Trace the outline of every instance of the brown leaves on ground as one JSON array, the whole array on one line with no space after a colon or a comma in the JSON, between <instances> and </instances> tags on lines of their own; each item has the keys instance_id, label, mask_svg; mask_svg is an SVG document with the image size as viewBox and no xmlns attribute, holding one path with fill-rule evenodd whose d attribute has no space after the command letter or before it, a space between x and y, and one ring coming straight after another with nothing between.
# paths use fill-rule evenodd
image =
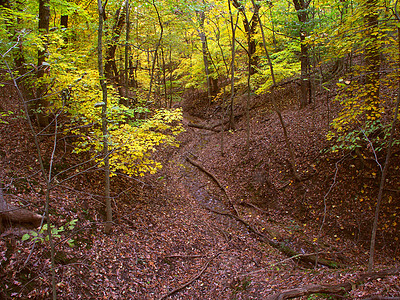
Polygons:
<instances>
[{"instance_id":1,"label":"brown leaves on ground","mask_svg":"<svg viewBox=\"0 0 400 300\"><path fill-rule=\"evenodd\" d=\"M268 98L252 98L250 147L246 152L245 117L240 118L235 131L225 131L224 136L224 156L221 155L221 133L189 127L180 137L182 146L178 149L165 148L155 154L165 167L158 174L146 176L142 181L121 176L112 179L114 220L112 235L105 235L102 230L105 213L101 171L81 174L51 191L52 220L57 228L64 227L56 241L56 272L57 292L60 299L158 299L195 278L190 284L172 295L170 299L263 299L279 291L311 284L338 284L356 278L366 265L372 210L377 189L375 168L361 170L356 157L320 153L328 146L325 137L328 127L326 103L318 103L301 111L294 108L286 109L283 114L295 152L298 171L304 180L300 183L293 182L282 132L278 120L266 103ZM50 251L48 243L21 241L21 236L30 231L12 228L1 235L0 242L0 298L41 299L50 298ZM9 117L9 124L0 124L1 179L4 184L7 203L26 206L32 210L42 214L45 188L40 177L32 141L23 122ZM226 210L229 206L225 195L211 179L186 161L187 155L192 155L214 174L226 191L243 219L261 232L277 231L286 243L301 253L310 254L319 250L322 256L345 264L347 268L335 270L307 265L286 257L270 246L260 241L240 222L204 209L204 205L217 210ZM377 270L392 267L399 260L398 242L399 200L395 179L400 175L394 167L387 188L387 204L382 216L377 259ZM371 281L351 291L347 298L362 298L368 295L400 296L399 277L392 276ZM68 166L79 160L70 153L70 145L66 138L57 151L57 167ZM204 124L214 122L220 111L217 104L193 116L187 116L190 121ZM42 137L44 154L52 143ZM77 225L71 229L65 224L74 219L78 219ZM320 233L325 204L327 211L324 224ZM67 244L70 239L75 240L73 249ZM237 104L236 111L241 114L241 106ZM212 114L214 120L203 119ZM331 118L335 108L330 107ZM247 202L254 206L239 205ZM398 164L397 156L392 164Z\"/></svg>"}]
</instances>

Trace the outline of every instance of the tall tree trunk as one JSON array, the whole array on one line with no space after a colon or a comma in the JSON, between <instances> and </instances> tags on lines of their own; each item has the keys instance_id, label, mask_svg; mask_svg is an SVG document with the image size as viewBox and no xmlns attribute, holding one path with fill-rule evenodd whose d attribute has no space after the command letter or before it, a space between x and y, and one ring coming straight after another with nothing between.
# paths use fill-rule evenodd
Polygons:
<instances>
[{"instance_id":1,"label":"tall tree trunk","mask_svg":"<svg viewBox=\"0 0 400 300\"><path fill-rule=\"evenodd\" d=\"M169 94L170 94L169 104L169 108L173 107L172 106L173 96L173 76L172 59L172 48L170 45L169 58L169 74L170 90Z\"/></svg>"},{"instance_id":2,"label":"tall tree trunk","mask_svg":"<svg viewBox=\"0 0 400 300\"><path fill-rule=\"evenodd\" d=\"M48 44L49 21L50 15L50 9L49 0L39 0L39 18L38 27L41 38L42 44L38 51L38 63L37 61L38 69L37 75L38 83L36 99L34 102L34 106L36 118L39 126L44 127L48 125L49 121L46 111L46 107L48 106L48 103L44 97L46 93L46 85L43 81L44 76L47 68L45 63Z\"/></svg>"},{"instance_id":3,"label":"tall tree trunk","mask_svg":"<svg viewBox=\"0 0 400 300\"><path fill-rule=\"evenodd\" d=\"M238 21L238 17L237 15L236 23L234 25L233 18L231 7L231 0L228 0L229 11L230 17L230 21L232 33L232 39L231 60L231 91L230 104L229 123L229 127L234 130L234 114L233 107L234 103L235 87L234 74L235 76L235 66L236 44L236 30Z\"/></svg>"},{"instance_id":4,"label":"tall tree trunk","mask_svg":"<svg viewBox=\"0 0 400 300\"><path fill-rule=\"evenodd\" d=\"M68 27L68 20L69 16L67 15L62 15L60 20L60 24L62 28L67 29ZM63 40L65 44L66 45L67 45L69 40L68 41L68 36L67 34L63 34ZM65 49L65 46L64 47Z\"/></svg>"},{"instance_id":5,"label":"tall tree trunk","mask_svg":"<svg viewBox=\"0 0 400 300\"><path fill-rule=\"evenodd\" d=\"M26 66L26 62L23 49L23 37L17 29L18 25L23 21L19 15L14 22L7 22L6 27L12 37L12 39L15 43L19 43L12 53L13 55L13 60L16 68L13 70L18 72L19 75L26 75L20 78L28 78L28 72ZM25 100L28 101L34 99L33 89L30 84L25 84L24 80L18 80L19 86ZM24 3L22 1L18 0L15 3L15 9L19 12L23 12L24 7ZM11 5L9 0L1 0L0 5L8 9L13 9ZM30 102L29 109L29 116L32 121L34 118L34 103Z\"/></svg>"},{"instance_id":6,"label":"tall tree trunk","mask_svg":"<svg viewBox=\"0 0 400 300\"><path fill-rule=\"evenodd\" d=\"M252 17L249 21L246 15L245 9L243 5L236 0L233 0L232 2L235 8L241 12L243 16L243 23L246 35L248 36L248 54L250 58L250 76L257 72L256 68L258 64L258 59L255 55L256 49L256 41L254 38L256 31L258 23L260 6L258 3L254 3L253 8L253 13Z\"/></svg>"},{"instance_id":7,"label":"tall tree trunk","mask_svg":"<svg viewBox=\"0 0 400 300\"><path fill-rule=\"evenodd\" d=\"M310 60L309 59L309 51L308 47L305 43L305 40L308 34L304 27L308 21L308 14L306 10L308 9L311 0L293 0L294 5L297 12L298 19L300 23L301 28L300 29L301 53L300 57L301 67L301 91L300 108L306 107L311 101L311 85L309 67Z\"/></svg>"},{"instance_id":8,"label":"tall tree trunk","mask_svg":"<svg viewBox=\"0 0 400 300\"><path fill-rule=\"evenodd\" d=\"M276 103L274 92L276 86L276 82L273 65L271 60L269 54L268 50L266 46L266 41L262 23L260 17L258 17L261 33L262 33L263 45L270 69L273 85L271 89L271 96L272 102L274 109L278 116L282 128L287 149L289 153L290 160L289 160L294 178L298 182L300 179L296 168L295 157L294 152L288 135L286 126L281 113ZM253 5L257 5L254 0L252 0Z\"/></svg>"},{"instance_id":9,"label":"tall tree trunk","mask_svg":"<svg viewBox=\"0 0 400 300\"><path fill-rule=\"evenodd\" d=\"M381 58L379 42L379 35L378 20L379 14L377 10L378 2L377 0L366 0L365 5L365 20L367 28L365 31L366 47L365 51L366 73L365 81L366 95L366 105L369 109L367 114L372 115L379 110L379 100L380 78L380 72Z\"/></svg>"},{"instance_id":10,"label":"tall tree trunk","mask_svg":"<svg viewBox=\"0 0 400 300\"><path fill-rule=\"evenodd\" d=\"M253 2L253 15L250 21L248 19L245 10L244 6L240 4L237 0L233 0L233 4L238 11L242 13L243 17L243 22L245 30L247 37L247 47L248 63L247 86L246 111L246 148L249 149L250 135L250 121L249 104L250 100L251 88L250 84L251 76L256 73L257 60L254 56L256 49L256 43L253 36L254 36L258 22L260 5L257 3Z\"/></svg>"},{"instance_id":11,"label":"tall tree trunk","mask_svg":"<svg viewBox=\"0 0 400 300\"><path fill-rule=\"evenodd\" d=\"M162 78L163 78L162 81L163 81L164 93L165 106L167 109L168 105L168 96L167 91L166 74L166 68L164 52L163 47L161 47L162 66L162 73L163 71ZM170 106L169 108L171 108Z\"/></svg>"},{"instance_id":12,"label":"tall tree trunk","mask_svg":"<svg viewBox=\"0 0 400 300\"><path fill-rule=\"evenodd\" d=\"M154 1L152 3L155 9L159 23L160 27L160 34L156 47L154 56L150 73L150 83L149 90L147 98L148 103L150 100L151 93L152 89L152 86L154 78L154 71L157 58L158 54L158 51L162 41L164 28L163 25L158 9Z\"/></svg>"},{"instance_id":13,"label":"tall tree trunk","mask_svg":"<svg viewBox=\"0 0 400 300\"><path fill-rule=\"evenodd\" d=\"M125 23L125 11L124 7L127 2L124 1L120 9L117 10L114 17L114 24L112 29L111 38L108 44L107 43L106 56L105 60L104 69L105 75L108 80L118 80L118 72L115 60L115 55L118 44L120 38L121 32Z\"/></svg>"},{"instance_id":14,"label":"tall tree trunk","mask_svg":"<svg viewBox=\"0 0 400 300\"><path fill-rule=\"evenodd\" d=\"M212 90L210 76L209 63L209 59L207 42L207 38L204 29L205 15L204 11L198 11L199 25L198 34L200 38L202 47L202 53L205 71L207 86L207 91L209 106L211 103Z\"/></svg>"},{"instance_id":15,"label":"tall tree trunk","mask_svg":"<svg viewBox=\"0 0 400 300\"><path fill-rule=\"evenodd\" d=\"M47 174L45 168L37 133L34 128L31 120L29 116L29 109L27 103L12 71L11 70L6 61L5 60L5 64L14 86L23 105L25 114L30 129L32 134L38 156L37 158L40 166L40 170L46 183L45 206L45 215L47 222L48 229L47 232L51 250L50 254L51 274L52 298L54 300L57 298L56 287L55 262L55 247L52 235L50 217L49 213L50 199L50 192L52 188L52 174L53 160L56 147L57 143L57 132L58 124L56 115L54 124L55 128L53 150L49 164L48 175Z\"/></svg>"},{"instance_id":16,"label":"tall tree trunk","mask_svg":"<svg viewBox=\"0 0 400 300\"><path fill-rule=\"evenodd\" d=\"M129 79L129 48L130 20L130 13L129 15L130 9L129 4L129 0L126 0L125 8L126 10L125 17L126 15L126 22L125 20L126 26L125 46L125 94L124 96L128 99Z\"/></svg>"},{"instance_id":17,"label":"tall tree trunk","mask_svg":"<svg viewBox=\"0 0 400 300\"><path fill-rule=\"evenodd\" d=\"M379 189L375 211L373 226L371 236L370 251L369 255L368 272L372 272L374 265L374 257L376 238L380 208L382 200L385 182L386 182L386 177L388 172L391 154L396 125L398 118L400 99L400 93L398 93L395 111L393 118L389 141L389 145L387 151L384 167L382 171ZM399 46L398 50L399 68L400 70L400 29L398 26L397 30L398 34L398 40ZM399 23L400 21L400 16L398 15L396 9L396 17ZM398 83L400 89L400 76L398 76Z\"/></svg>"},{"instance_id":18,"label":"tall tree trunk","mask_svg":"<svg viewBox=\"0 0 400 300\"><path fill-rule=\"evenodd\" d=\"M130 76L129 70L131 66L131 63L129 58L129 54L130 46L129 48L130 23L130 19L129 21L130 15L129 16L130 9L129 4L129 0L125 0L125 15L126 31L125 38L124 61L124 69L123 73L121 70L121 83L121 87L122 91L120 93L121 97L120 99L120 103L128 107L130 105L129 100L129 74ZM123 81L124 88L122 88L122 83Z\"/></svg>"},{"instance_id":19,"label":"tall tree trunk","mask_svg":"<svg viewBox=\"0 0 400 300\"><path fill-rule=\"evenodd\" d=\"M252 65L252 53L251 55L252 47L252 43L250 31L248 31L247 34L247 39L248 47L247 51L248 57L248 66L247 83L247 87L246 108L246 151L250 150L249 149L250 143L250 107L249 107L251 91L251 75L254 74L254 68ZM244 19L247 20L247 18Z\"/></svg>"},{"instance_id":20,"label":"tall tree trunk","mask_svg":"<svg viewBox=\"0 0 400 300\"><path fill-rule=\"evenodd\" d=\"M106 212L106 216L105 233L108 234L111 232L112 226L112 210L110 194L110 172L108 142L108 135L107 112L107 85L104 76L103 59L102 48L103 44L102 40L103 32L103 17L104 13L102 4L101 0L98 0L99 25L98 28L98 43L97 47L98 55L98 67L99 71L100 83L102 91L103 102L102 111L102 122L103 144L105 174L105 192Z\"/></svg>"}]
</instances>

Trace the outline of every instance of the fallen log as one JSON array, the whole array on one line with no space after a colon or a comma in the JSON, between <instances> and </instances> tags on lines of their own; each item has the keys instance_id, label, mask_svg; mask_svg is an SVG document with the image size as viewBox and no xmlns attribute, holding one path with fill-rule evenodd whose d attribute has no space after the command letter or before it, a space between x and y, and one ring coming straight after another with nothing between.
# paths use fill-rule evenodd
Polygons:
<instances>
[{"instance_id":1,"label":"fallen log","mask_svg":"<svg viewBox=\"0 0 400 300\"><path fill-rule=\"evenodd\" d=\"M190 122L188 124L189 127L191 127L199 129L207 130L219 133L220 131L221 133L221 129L217 129L217 127L224 126L228 124L229 124L229 120L223 120L225 121L218 122L214 124L208 125L198 124ZM234 116L234 118L239 118L243 116L244 115L243 113L239 113Z\"/></svg>"},{"instance_id":2,"label":"fallen log","mask_svg":"<svg viewBox=\"0 0 400 300\"><path fill-rule=\"evenodd\" d=\"M269 300L279 300L290 299L303 296L308 296L314 294L321 293L328 294L343 295L360 286L369 281L388 276L396 275L400 273L400 267L396 268L380 271L372 273L365 273L360 275L353 281L349 281L342 283L334 285L308 285L288 290L268 296L266 299Z\"/></svg>"},{"instance_id":3,"label":"fallen log","mask_svg":"<svg viewBox=\"0 0 400 300\"><path fill-rule=\"evenodd\" d=\"M206 206L202 206L206 209L212 212L222 215L228 216L240 222L248 228L251 232L255 234L263 241L268 243L268 244L287 256L290 257L294 257L305 263L315 264L316 259L319 264L326 266L330 268L336 268L344 266L340 263L336 262L322 258L313 254L303 254L299 253L289 246L283 242L278 241L282 239L274 232L268 229L265 229L266 231L272 238L260 232L243 219L237 215L234 215L228 212L218 211L210 208Z\"/></svg>"},{"instance_id":4,"label":"fallen log","mask_svg":"<svg viewBox=\"0 0 400 300\"><path fill-rule=\"evenodd\" d=\"M38 227L42 220L42 216L36 213L23 208L18 207L10 204L7 204L4 198L2 188L0 188L0 232L2 232L5 226L9 226L15 224L21 224L28 225L28 227Z\"/></svg>"},{"instance_id":5,"label":"fallen log","mask_svg":"<svg viewBox=\"0 0 400 300\"><path fill-rule=\"evenodd\" d=\"M319 264L324 265L331 268L337 268L343 266L339 263L322 258L315 255L304 255L300 254L293 249L282 242L279 242L280 238L277 234L269 230L268 233L272 238L270 238L264 234L261 233L240 217L238 212L236 208L228 195L226 190L216 177L216 176L202 166L200 162L189 157L185 157L187 161L198 168L212 178L213 180L224 193L228 200L229 204L235 213L236 214L232 214L228 212L223 212L217 211L205 206L203 207L215 213L228 216L233 218L245 225L250 231L254 233L259 237L275 248L289 257L295 256L300 260L307 263L315 264L316 260L317 260Z\"/></svg>"},{"instance_id":6,"label":"fallen log","mask_svg":"<svg viewBox=\"0 0 400 300\"><path fill-rule=\"evenodd\" d=\"M218 253L215 255L210 259L208 261L199 273L194 276L185 283L169 292L163 296L158 299L161 300L162 300L167 298L190 285L193 282L202 276L203 273L205 272L209 265L212 261L213 260L221 254L222 253Z\"/></svg>"},{"instance_id":7,"label":"fallen log","mask_svg":"<svg viewBox=\"0 0 400 300\"><path fill-rule=\"evenodd\" d=\"M198 124L192 123L188 123L188 126L191 127L199 129L207 130L215 132L220 132L220 130L218 130L214 127L212 127L205 125Z\"/></svg>"}]
</instances>

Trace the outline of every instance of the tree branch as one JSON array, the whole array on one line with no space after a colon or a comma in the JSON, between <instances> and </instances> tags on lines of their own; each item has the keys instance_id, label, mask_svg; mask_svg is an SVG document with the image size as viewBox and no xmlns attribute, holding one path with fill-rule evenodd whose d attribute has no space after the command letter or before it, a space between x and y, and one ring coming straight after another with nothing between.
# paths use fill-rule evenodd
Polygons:
<instances>
[{"instance_id":1,"label":"tree branch","mask_svg":"<svg viewBox=\"0 0 400 300\"><path fill-rule=\"evenodd\" d=\"M161 300L168 298L166 297L172 296L172 295L188 286L193 282L199 278L201 277L201 276L205 271L208 267L211 262L218 256L221 254L220 252L215 255L208 261L200 272L185 283L171 291L172 292L169 292L160 298L158 299Z\"/></svg>"},{"instance_id":2,"label":"tree branch","mask_svg":"<svg viewBox=\"0 0 400 300\"><path fill-rule=\"evenodd\" d=\"M367 273L359 275L354 281L346 281L346 282L334 285L308 285L301 287L288 290L272 295L266 298L266 300L281 300L294 298L319 293L332 294L341 295L347 293L369 281L388 276L397 275L400 271L400 267L395 268L372 273ZM372 297L371 299L378 299Z\"/></svg>"}]
</instances>

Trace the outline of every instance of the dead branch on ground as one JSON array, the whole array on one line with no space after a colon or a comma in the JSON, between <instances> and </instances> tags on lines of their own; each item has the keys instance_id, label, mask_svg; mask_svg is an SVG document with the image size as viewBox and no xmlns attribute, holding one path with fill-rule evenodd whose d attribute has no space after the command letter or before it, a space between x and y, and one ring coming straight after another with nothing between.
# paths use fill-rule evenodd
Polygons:
<instances>
[{"instance_id":1,"label":"dead branch on ground","mask_svg":"<svg viewBox=\"0 0 400 300\"><path fill-rule=\"evenodd\" d=\"M165 255L164 260L168 259L177 258L187 259L196 258L201 258L205 256L203 255L183 255L176 254L172 255L166 256Z\"/></svg>"},{"instance_id":2,"label":"dead branch on ground","mask_svg":"<svg viewBox=\"0 0 400 300\"><path fill-rule=\"evenodd\" d=\"M204 207L209 210L215 213L228 216L235 219L245 225L251 232L255 233L258 237L267 242L273 247L277 249L281 252L290 257L294 256L298 257L302 261L308 263L315 263L317 260L319 264L327 266L331 268L336 268L342 265L336 262L321 258L320 258L315 255L303 255L299 253L282 242L277 241L282 240L277 233L273 232L270 230L267 231L272 238L270 238L253 227L239 216L239 214L236 208L233 204L223 185L219 181L212 173L207 170L197 161L189 157L185 157L187 161L198 168L212 178L213 180L224 193L226 196L230 205L236 214L233 214L226 212L217 211L205 206Z\"/></svg>"},{"instance_id":3,"label":"dead branch on ground","mask_svg":"<svg viewBox=\"0 0 400 300\"><path fill-rule=\"evenodd\" d=\"M194 123L190 122L187 125L194 128L212 131L215 132L219 133L222 131L219 129L217 129L217 127L224 126L228 124L229 124L229 120L223 120L225 121L218 122L214 124L209 125L199 124ZM244 115L243 113L239 113L239 114L234 115L234 118L239 118L243 116Z\"/></svg>"},{"instance_id":4,"label":"dead branch on ground","mask_svg":"<svg viewBox=\"0 0 400 300\"><path fill-rule=\"evenodd\" d=\"M183 289L202 276L202 275L208 267L211 262L218 256L221 254L220 252L215 255L209 260L208 261L200 272L193 277L188 281L180 286L169 292L160 298L158 299L161 300L165 299L170 296Z\"/></svg>"},{"instance_id":5,"label":"dead branch on ground","mask_svg":"<svg viewBox=\"0 0 400 300\"><path fill-rule=\"evenodd\" d=\"M212 127L205 125L198 124L192 123L188 123L188 126L191 127L199 129L207 130L215 132L219 132L221 131L215 128L216 127Z\"/></svg>"},{"instance_id":6,"label":"dead branch on ground","mask_svg":"<svg viewBox=\"0 0 400 300\"><path fill-rule=\"evenodd\" d=\"M369 281L388 276L397 275L400 271L400 267L395 268L372 273L365 273L360 275L353 281L346 281L346 282L334 285L309 285L284 291L267 297L266 300L281 300L288 299L320 293L341 295L345 294ZM377 299L375 298L368 298L371 299ZM389 298L392 299L397 299L395 298Z\"/></svg>"},{"instance_id":7,"label":"dead branch on ground","mask_svg":"<svg viewBox=\"0 0 400 300\"><path fill-rule=\"evenodd\" d=\"M324 265L331 268L337 268L343 266L340 263L318 257L316 255L304 254L299 253L293 249L283 242L280 242L282 239L278 234L270 230L266 229L267 233L273 238L270 238L266 235L260 232L243 219L238 216L232 214L228 212L217 211L206 206L202 206L206 209L212 212L222 215L228 216L236 220L245 225L248 229L259 237L262 241L266 242L273 247L289 257L295 257L304 262L314 264L317 259L319 264Z\"/></svg>"},{"instance_id":8,"label":"dead branch on ground","mask_svg":"<svg viewBox=\"0 0 400 300\"><path fill-rule=\"evenodd\" d=\"M250 202L247 202L243 201L239 203L241 204L239 205L247 206L251 207L260 212L268 216L271 214L267 211Z\"/></svg>"},{"instance_id":9,"label":"dead branch on ground","mask_svg":"<svg viewBox=\"0 0 400 300\"><path fill-rule=\"evenodd\" d=\"M238 212L230 198L225 188L219 181L216 177L215 175L214 175L209 171L204 168L199 162L195 160L190 158L191 157L186 157L186 160L190 163L195 166L206 174L213 179L213 180L224 193L228 200L228 202L230 206L234 211L236 214L237 216L238 214Z\"/></svg>"}]
</instances>

